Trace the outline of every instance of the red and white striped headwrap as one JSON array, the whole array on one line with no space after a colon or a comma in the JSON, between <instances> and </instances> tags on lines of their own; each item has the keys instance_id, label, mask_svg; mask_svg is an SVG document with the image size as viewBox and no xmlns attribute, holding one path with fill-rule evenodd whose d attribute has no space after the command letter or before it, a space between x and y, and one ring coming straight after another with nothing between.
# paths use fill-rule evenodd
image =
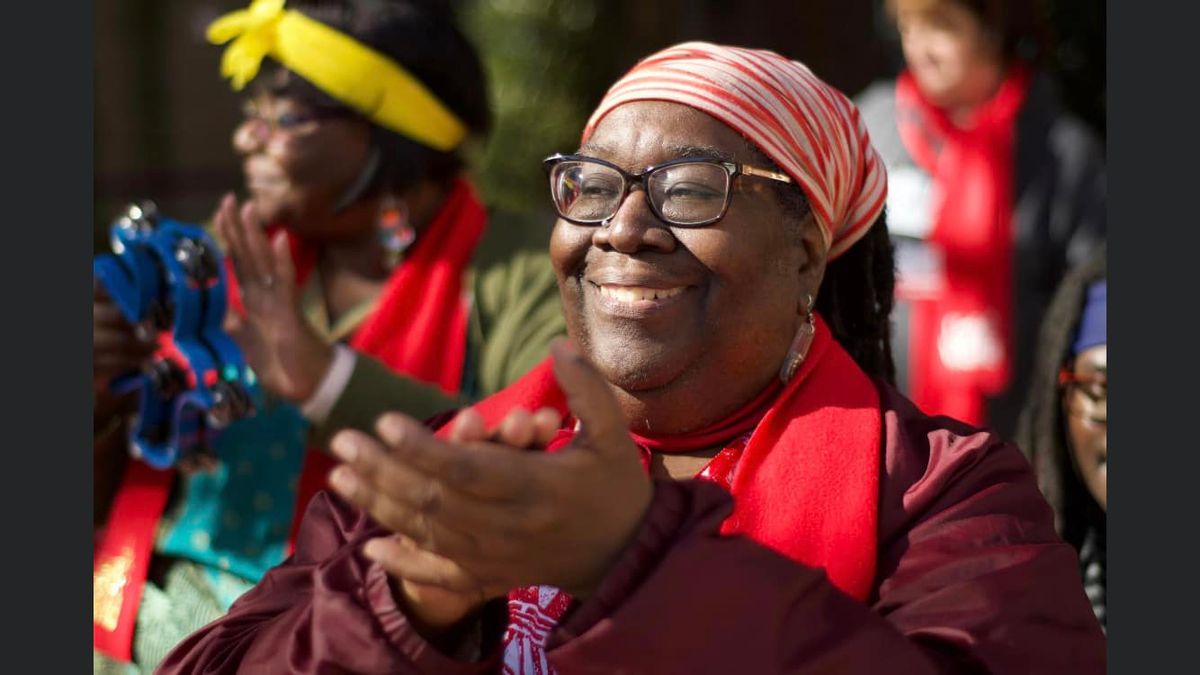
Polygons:
<instances>
[{"instance_id":1,"label":"red and white striped headwrap","mask_svg":"<svg viewBox=\"0 0 1200 675\"><path fill-rule=\"evenodd\" d=\"M688 42L668 48L644 59L611 87L587 123L582 137L585 142L602 118L616 107L629 102L653 100L678 103L703 111L742 134L802 187L823 230L831 260L864 235L883 210L887 188L886 171L855 105L844 95L815 76L807 66L770 51L721 46L702 42Z\"/></svg>"}]
</instances>

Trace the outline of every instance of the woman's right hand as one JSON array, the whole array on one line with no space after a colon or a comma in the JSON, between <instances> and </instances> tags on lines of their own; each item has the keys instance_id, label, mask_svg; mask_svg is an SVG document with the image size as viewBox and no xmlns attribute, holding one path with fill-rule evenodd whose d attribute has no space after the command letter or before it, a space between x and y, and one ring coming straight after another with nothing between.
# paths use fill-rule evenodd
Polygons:
<instances>
[{"instance_id":1,"label":"woman's right hand","mask_svg":"<svg viewBox=\"0 0 1200 675\"><path fill-rule=\"evenodd\" d=\"M247 362L267 390L296 403L306 401L313 395L333 361L333 349L311 326L300 310L299 290L286 236L280 231L273 240L268 239L251 203L247 202L239 208L233 194L223 197L214 219L216 230L234 267L245 315L230 311L225 322L225 329L241 348Z\"/></svg>"},{"instance_id":2,"label":"woman's right hand","mask_svg":"<svg viewBox=\"0 0 1200 675\"><path fill-rule=\"evenodd\" d=\"M400 533L366 542L364 553L367 557L380 562L392 577L393 588L405 607L408 617L426 638L435 641L481 607L489 598L481 586L468 590L455 590L437 585L418 583L399 574L384 562L390 558L389 551L402 550L413 556L437 559L440 565L455 564L421 548L413 541ZM468 408L460 412L453 424L448 440L455 443L466 444L491 441L517 448L544 448L556 434L560 420L557 414L547 411L531 415L523 410L511 415L494 431L488 432L482 418L476 411ZM334 437L333 444L339 447L355 443L354 434L346 432Z\"/></svg>"},{"instance_id":3,"label":"woman's right hand","mask_svg":"<svg viewBox=\"0 0 1200 675\"><path fill-rule=\"evenodd\" d=\"M125 373L141 369L153 355L158 347L153 335L140 337L132 324L126 320L100 283L94 279L93 286L93 385L97 394L105 392L114 378Z\"/></svg>"}]
</instances>

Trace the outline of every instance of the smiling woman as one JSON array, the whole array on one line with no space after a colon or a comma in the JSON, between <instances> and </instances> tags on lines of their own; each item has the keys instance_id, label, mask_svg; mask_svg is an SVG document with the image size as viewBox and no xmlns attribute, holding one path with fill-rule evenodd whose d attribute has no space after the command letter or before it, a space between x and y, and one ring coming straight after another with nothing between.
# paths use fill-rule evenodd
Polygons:
<instances>
[{"instance_id":1,"label":"smiling woman","mask_svg":"<svg viewBox=\"0 0 1200 675\"><path fill-rule=\"evenodd\" d=\"M265 672L545 673L618 672L657 673L1013 673L1104 672L1105 642L1079 582L1072 550L1056 536L1049 511L1019 450L985 431L923 414L891 387L888 333L892 271L883 207L887 187L883 166L853 105L802 65L770 52L689 42L650 56L610 89L584 131L578 154L550 160L550 194L559 214L549 245L571 342L556 342L551 357L515 384L429 429L405 414L383 415L374 434L339 433L331 447L342 463L330 476L334 494L317 498L306 515L295 559L274 569L221 620L189 638L166 660L165 673Z\"/></svg>"}]
</instances>

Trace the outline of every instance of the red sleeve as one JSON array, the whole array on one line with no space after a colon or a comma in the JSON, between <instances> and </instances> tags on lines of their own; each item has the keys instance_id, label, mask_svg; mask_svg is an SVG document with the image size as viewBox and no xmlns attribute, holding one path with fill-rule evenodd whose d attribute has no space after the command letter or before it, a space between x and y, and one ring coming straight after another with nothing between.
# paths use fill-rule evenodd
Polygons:
<instances>
[{"instance_id":1,"label":"red sleeve","mask_svg":"<svg viewBox=\"0 0 1200 675\"><path fill-rule=\"evenodd\" d=\"M885 391L885 439L881 493L879 570L871 605L859 603L830 586L821 571L800 565L746 539L717 536L719 527L730 508L730 498L717 487L700 482L658 483L652 508L637 537L596 593L565 619L552 638L549 659L561 673L641 672L868 673L1104 673L1106 642L1085 598L1074 551L1056 537L1051 515L1022 456L1013 446L947 420L926 418L892 392Z\"/></svg>"},{"instance_id":2,"label":"red sleeve","mask_svg":"<svg viewBox=\"0 0 1200 675\"><path fill-rule=\"evenodd\" d=\"M442 654L413 630L395 601L385 572L361 554L362 543L384 532L363 514L324 491L311 501L298 534L295 555L271 571L252 589L232 605L228 614L190 636L170 653L157 672L163 674L272 673L442 673L450 675L490 672L499 660L498 648L488 659L475 663L456 661Z\"/></svg>"}]
</instances>

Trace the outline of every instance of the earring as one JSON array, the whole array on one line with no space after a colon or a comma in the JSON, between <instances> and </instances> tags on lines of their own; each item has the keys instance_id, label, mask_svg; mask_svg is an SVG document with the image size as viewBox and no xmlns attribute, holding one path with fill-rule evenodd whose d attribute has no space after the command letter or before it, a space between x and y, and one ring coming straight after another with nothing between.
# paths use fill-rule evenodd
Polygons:
<instances>
[{"instance_id":1,"label":"earring","mask_svg":"<svg viewBox=\"0 0 1200 675\"><path fill-rule=\"evenodd\" d=\"M414 241L416 237L415 231L409 223L408 212L406 203L397 199L389 193L382 196L378 224L378 233L385 257L385 263L389 269L393 268L398 265L404 254Z\"/></svg>"},{"instance_id":2,"label":"earring","mask_svg":"<svg viewBox=\"0 0 1200 675\"><path fill-rule=\"evenodd\" d=\"M806 298L805 320L798 330L792 342L779 372L779 378L785 385L793 377L806 357L815 335L815 320L813 312L815 301L810 293Z\"/></svg>"}]
</instances>

